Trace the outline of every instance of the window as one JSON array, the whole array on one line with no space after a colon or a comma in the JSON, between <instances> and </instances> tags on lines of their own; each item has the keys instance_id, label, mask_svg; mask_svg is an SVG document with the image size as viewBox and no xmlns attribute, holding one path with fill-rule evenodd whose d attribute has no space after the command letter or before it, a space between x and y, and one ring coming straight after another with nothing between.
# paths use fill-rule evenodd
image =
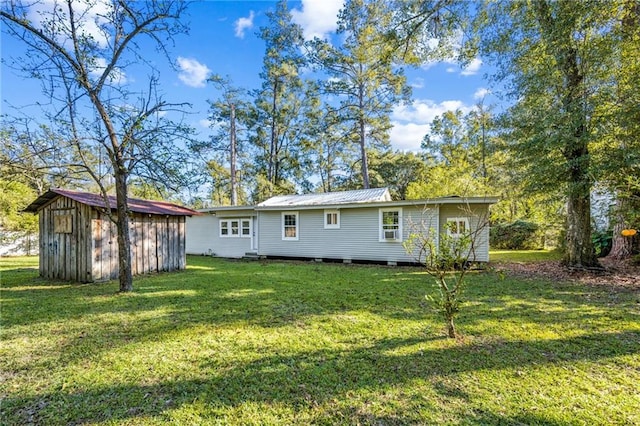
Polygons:
<instances>
[{"instance_id":1,"label":"window","mask_svg":"<svg viewBox=\"0 0 640 426\"><path fill-rule=\"evenodd\" d=\"M220 227L220 237L229 238L236 238L240 237L245 238L251 238L251 219L222 219L219 221Z\"/></svg>"},{"instance_id":2,"label":"window","mask_svg":"<svg viewBox=\"0 0 640 426\"><path fill-rule=\"evenodd\" d=\"M336 229L340 228L340 212L337 210L324 210L324 229Z\"/></svg>"},{"instance_id":3,"label":"window","mask_svg":"<svg viewBox=\"0 0 640 426\"><path fill-rule=\"evenodd\" d=\"M247 237L251 237L251 220L242 220L242 225L241 223L242 229L242 234L241 236L245 238Z\"/></svg>"},{"instance_id":4,"label":"window","mask_svg":"<svg viewBox=\"0 0 640 426\"><path fill-rule=\"evenodd\" d=\"M72 215L68 214L61 215L54 215L54 233L61 233L63 234L72 233Z\"/></svg>"},{"instance_id":5,"label":"window","mask_svg":"<svg viewBox=\"0 0 640 426\"><path fill-rule=\"evenodd\" d=\"M299 235L298 230L298 212L282 212L282 240L298 240Z\"/></svg>"},{"instance_id":6,"label":"window","mask_svg":"<svg viewBox=\"0 0 640 426\"><path fill-rule=\"evenodd\" d=\"M379 221L380 223L380 230L379 241L396 241L394 242L402 241L402 208L397 208L395 209L380 209Z\"/></svg>"},{"instance_id":7,"label":"window","mask_svg":"<svg viewBox=\"0 0 640 426\"><path fill-rule=\"evenodd\" d=\"M232 220L230 221L231 225L231 236L236 237L239 235L239 221L237 220Z\"/></svg>"},{"instance_id":8,"label":"window","mask_svg":"<svg viewBox=\"0 0 640 426\"><path fill-rule=\"evenodd\" d=\"M447 218L446 230L449 235L457 237L461 236L465 234L469 233L470 229L469 223L469 219L465 217L459 217L455 218Z\"/></svg>"}]
</instances>

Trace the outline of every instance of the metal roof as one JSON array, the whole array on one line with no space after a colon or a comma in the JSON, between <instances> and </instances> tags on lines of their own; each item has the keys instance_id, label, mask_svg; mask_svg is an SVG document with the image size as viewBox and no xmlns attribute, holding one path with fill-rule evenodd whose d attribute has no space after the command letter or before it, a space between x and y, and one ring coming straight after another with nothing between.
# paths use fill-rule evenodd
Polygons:
<instances>
[{"instance_id":1,"label":"metal roof","mask_svg":"<svg viewBox=\"0 0 640 426\"><path fill-rule=\"evenodd\" d=\"M411 206L418 207L424 207L449 204L466 204L470 205L485 204L494 204L499 201L499 197L489 196L467 197L450 196L430 199L402 200L398 201L378 201L363 203L351 203L333 204L311 205L285 206L256 206L256 211L291 210L307 210L323 208L326 209L339 209L372 207L375 208L384 208L407 207Z\"/></svg>"},{"instance_id":2,"label":"metal roof","mask_svg":"<svg viewBox=\"0 0 640 426\"><path fill-rule=\"evenodd\" d=\"M101 195L90 193L60 189L51 189L40 196L24 209L25 212L36 212L55 199L60 196L64 196L84 204L94 207L116 209L116 200L115 196L108 196L109 203L109 207L105 204L105 200ZM160 201L145 200L133 198L128 198L128 206L130 211L138 213L145 213L159 215L185 216L200 215L197 211L168 202Z\"/></svg>"},{"instance_id":3,"label":"metal roof","mask_svg":"<svg viewBox=\"0 0 640 426\"><path fill-rule=\"evenodd\" d=\"M308 206L338 205L345 204L371 203L376 202L391 201L391 197L387 188L376 188L372 189L354 190L349 191L295 195L286 195L273 197L257 205L256 208L265 207L285 207Z\"/></svg>"}]
</instances>

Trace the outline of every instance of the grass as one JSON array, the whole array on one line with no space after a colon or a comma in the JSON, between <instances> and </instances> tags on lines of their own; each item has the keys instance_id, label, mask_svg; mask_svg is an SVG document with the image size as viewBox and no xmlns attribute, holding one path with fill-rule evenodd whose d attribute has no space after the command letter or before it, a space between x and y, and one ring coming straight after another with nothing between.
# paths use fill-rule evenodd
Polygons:
<instances>
[{"instance_id":1,"label":"grass","mask_svg":"<svg viewBox=\"0 0 640 426\"><path fill-rule=\"evenodd\" d=\"M0 356L1 424L98 424L102 425L209 424L265 425L270 424L536 424L559 425L600 424L640 424L640 299L637 294L565 283L497 278L489 272L470 275L467 300L457 324L464 337L454 340L445 338L443 323L425 305L424 294L432 290L430 281L419 269L281 262L236 262L204 257L189 257L187 271L135 278L135 293L120 295L114 282L85 285L43 281L37 277L37 258L0 258L2 316Z\"/></svg>"},{"instance_id":2,"label":"grass","mask_svg":"<svg viewBox=\"0 0 640 426\"><path fill-rule=\"evenodd\" d=\"M490 250L490 260L495 263L514 262L522 262L524 263L546 261L557 261L561 260L562 254L559 250Z\"/></svg>"}]
</instances>

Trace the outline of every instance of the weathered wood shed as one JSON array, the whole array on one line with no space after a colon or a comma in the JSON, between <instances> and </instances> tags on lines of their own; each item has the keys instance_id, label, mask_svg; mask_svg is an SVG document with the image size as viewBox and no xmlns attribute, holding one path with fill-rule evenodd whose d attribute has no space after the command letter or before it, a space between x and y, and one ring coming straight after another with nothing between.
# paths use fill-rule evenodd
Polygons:
<instances>
[{"instance_id":1,"label":"weathered wood shed","mask_svg":"<svg viewBox=\"0 0 640 426\"><path fill-rule=\"evenodd\" d=\"M92 282L118 278L118 247L116 226L107 215L108 209L115 209L116 199L110 195L108 207L102 195L59 189L51 189L31 203L24 211L39 214L40 260L39 267L40 277L78 282ZM185 217L201 214L193 210L170 203L129 198L132 271L134 275L160 271L184 270L186 263L185 238Z\"/></svg>"}]
</instances>

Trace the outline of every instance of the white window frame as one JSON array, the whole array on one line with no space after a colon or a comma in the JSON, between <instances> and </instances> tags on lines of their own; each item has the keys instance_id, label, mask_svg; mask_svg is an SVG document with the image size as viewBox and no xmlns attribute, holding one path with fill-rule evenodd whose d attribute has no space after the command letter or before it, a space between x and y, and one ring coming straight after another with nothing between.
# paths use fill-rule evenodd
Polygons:
<instances>
[{"instance_id":1,"label":"white window frame","mask_svg":"<svg viewBox=\"0 0 640 426\"><path fill-rule=\"evenodd\" d=\"M281 217L282 241L299 241L299 213L296 211L289 211L287 212L282 212ZM287 237L286 235L285 216L295 216L295 237Z\"/></svg>"},{"instance_id":2,"label":"white window frame","mask_svg":"<svg viewBox=\"0 0 640 426\"><path fill-rule=\"evenodd\" d=\"M230 236L230 225L228 220L219 220L219 237L222 238L229 238ZM223 235L223 228L225 229L227 233Z\"/></svg>"},{"instance_id":3,"label":"white window frame","mask_svg":"<svg viewBox=\"0 0 640 426\"><path fill-rule=\"evenodd\" d=\"M468 217L451 217L446 219L446 231L449 236L460 237L470 232L470 222ZM452 232L449 224L456 222L456 228L458 231L460 227L460 223L464 223L465 230L464 233L459 232Z\"/></svg>"},{"instance_id":4,"label":"white window frame","mask_svg":"<svg viewBox=\"0 0 640 426\"><path fill-rule=\"evenodd\" d=\"M336 209L331 209L329 210L324 210L323 219L324 225L324 229L339 229L340 227L340 211ZM328 215L333 215L335 214L336 219L336 223L329 224L328 221Z\"/></svg>"},{"instance_id":5,"label":"white window frame","mask_svg":"<svg viewBox=\"0 0 640 426\"><path fill-rule=\"evenodd\" d=\"M403 210L400 206L395 208L387 208L379 209L379 242L402 242L403 238ZM391 229L386 229L383 220L384 213L389 212L398 212L398 224L394 225L396 233L396 238L385 238L385 231L389 231Z\"/></svg>"},{"instance_id":6,"label":"white window frame","mask_svg":"<svg viewBox=\"0 0 640 426\"><path fill-rule=\"evenodd\" d=\"M251 238L252 231L251 227L252 227L250 218L225 218L219 220L219 238ZM249 235L243 235L243 223L248 223ZM223 234L223 228L227 230L227 235ZM235 228L236 233L233 232Z\"/></svg>"},{"instance_id":7,"label":"white window frame","mask_svg":"<svg viewBox=\"0 0 640 426\"><path fill-rule=\"evenodd\" d=\"M251 238L252 236L252 220L249 218L244 218L240 219L240 237L243 238ZM244 234L245 227L245 223L248 224L247 231L248 229L248 234Z\"/></svg>"}]
</instances>

